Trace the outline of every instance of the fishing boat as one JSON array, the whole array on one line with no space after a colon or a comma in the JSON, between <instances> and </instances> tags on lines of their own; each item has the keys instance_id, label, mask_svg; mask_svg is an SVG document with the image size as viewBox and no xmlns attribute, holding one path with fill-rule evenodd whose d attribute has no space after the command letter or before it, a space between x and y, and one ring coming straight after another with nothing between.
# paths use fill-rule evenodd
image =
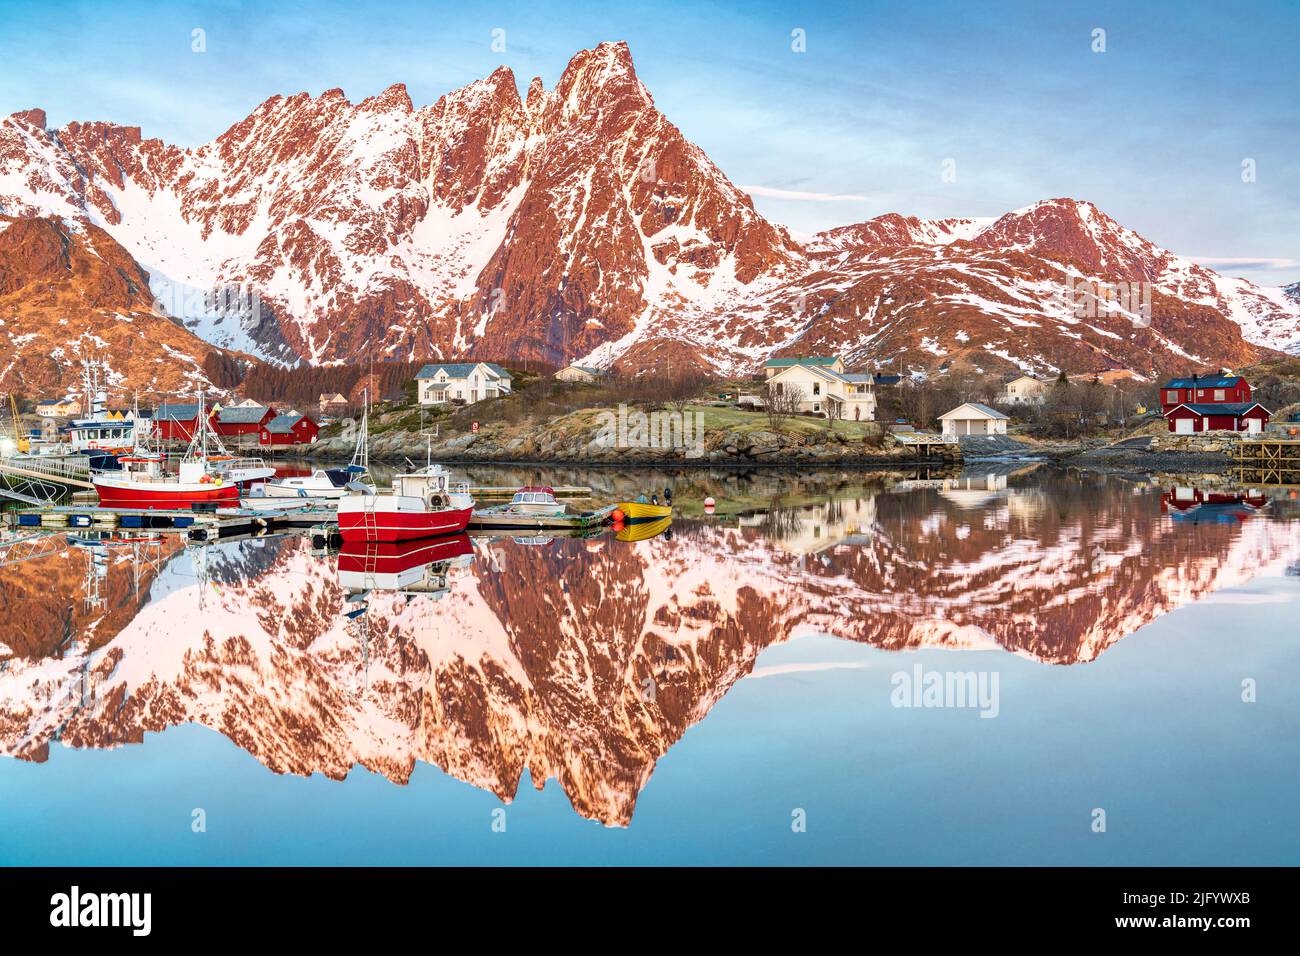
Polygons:
<instances>
[{"instance_id":1,"label":"fishing boat","mask_svg":"<svg viewBox=\"0 0 1300 956\"><path fill-rule=\"evenodd\" d=\"M472 516L474 501L464 484L452 484L450 473L440 465L429 464L425 468L395 476L390 493L377 493L372 487L354 483L339 500L338 512L339 532L344 542L395 542L463 532Z\"/></svg>"},{"instance_id":2,"label":"fishing boat","mask_svg":"<svg viewBox=\"0 0 1300 956\"><path fill-rule=\"evenodd\" d=\"M91 479L102 506L144 509L183 509L198 505L224 504L237 507L239 500L239 485L228 477L211 469L208 455L209 437L205 416L199 414L197 426L189 447L179 463L178 472L174 474L167 471L163 457L149 450L143 434L137 433L134 454L116 457L116 469L91 472ZM203 398L199 395L199 407L203 408Z\"/></svg>"},{"instance_id":3,"label":"fishing boat","mask_svg":"<svg viewBox=\"0 0 1300 956\"><path fill-rule=\"evenodd\" d=\"M206 470L204 462L197 460L181 461L178 474L167 474L160 456L125 456L117 459L118 469L92 473L91 479L102 505L106 507L145 509L185 509L197 504L224 504L237 507L239 501L239 489L237 485L219 476L214 476Z\"/></svg>"},{"instance_id":4,"label":"fishing boat","mask_svg":"<svg viewBox=\"0 0 1300 956\"><path fill-rule=\"evenodd\" d=\"M672 513L671 498L671 493L670 489L665 489L665 502L661 503L656 495L649 496L641 495L635 500L619 502L617 506L618 510L622 512L624 523L629 524L643 522L655 521L665 518L671 518Z\"/></svg>"},{"instance_id":5,"label":"fishing boat","mask_svg":"<svg viewBox=\"0 0 1300 956\"><path fill-rule=\"evenodd\" d=\"M100 361L87 360L83 370L83 410L85 417L73 420L61 429L67 432L67 447L74 453L129 453L134 446L147 437L152 425L150 420L141 416L137 407L132 413L113 412L107 408L107 394L103 386L103 370Z\"/></svg>"}]
</instances>

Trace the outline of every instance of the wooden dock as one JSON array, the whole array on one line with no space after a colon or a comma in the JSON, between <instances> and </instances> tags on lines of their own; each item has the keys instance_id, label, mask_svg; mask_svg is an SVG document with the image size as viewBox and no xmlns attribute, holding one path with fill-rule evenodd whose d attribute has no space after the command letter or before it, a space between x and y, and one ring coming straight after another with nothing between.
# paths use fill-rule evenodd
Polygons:
<instances>
[{"instance_id":1,"label":"wooden dock","mask_svg":"<svg viewBox=\"0 0 1300 956\"><path fill-rule=\"evenodd\" d=\"M473 512L468 527L472 530L530 531L581 530L600 526L608 522L616 506L610 505L595 510L554 516L540 515L509 514L488 509L480 509Z\"/></svg>"},{"instance_id":2,"label":"wooden dock","mask_svg":"<svg viewBox=\"0 0 1300 956\"><path fill-rule=\"evenodd\" d=\"M229 537L309 528L336 517L333 511L311 508L298 508L275 511L238 508L219 508L212 511L153 509L148 510L77 506L73 505L20 510L6 513L12 527L23 529L62 530L73 529L173 531L186 533L192 540L213 540Z\"/></svg>"},{"instance_id":3,"label":"wooden dock","mask_svg":"<svg viewBox=\"0 0 1300 956\"><path fill-rule=\"evenodd\" d=\"M519 486L469 486L468 493L476 499L502 499L509 500L519 490ZM591 487L582 486L550 486L556 499L567 498L589 498L593 496Z\"/></svg>"},{"instance_id":4,"label":"wooden dock","mask_svg":"<svg viewBox=\"0 0 1300 956\"><path fill-rule=\"evenodd\" d=\"M1238 444L1237 453L1238 480L1243 483L1264 486L1287 486L1300 485L1300 438L1276 438L1264 436L1260 437L1243 438Z\"/></svg>"}]
</instances>

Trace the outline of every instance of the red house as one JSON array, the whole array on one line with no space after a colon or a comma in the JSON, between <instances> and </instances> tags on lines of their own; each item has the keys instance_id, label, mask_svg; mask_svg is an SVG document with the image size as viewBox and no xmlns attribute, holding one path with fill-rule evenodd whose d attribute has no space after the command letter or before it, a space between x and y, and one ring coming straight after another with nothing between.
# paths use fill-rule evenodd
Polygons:
<instances>
[{"instance_id":1,"label":"red house","mask_svg":"<svg viewBox=\"0 0 1300 956\"><path fill-rule=\"evenodd\" d=\"M1193 434L1202 432L1223 430L1236 432L1259 433L1267 424L1272 413L1257 402L1234 403L1180 404L1166 411L1164 416L1168 422L1169 431L1178 434Z\"/></svg>"},{"instance_id":2,"label":"red house","mask_svg":"<svg viewBox=\"0 0 1300 956\"><path fill-rule=\"evenodd\" d=\"M260 427L259 432L259 444L264 446L297 445L315 443L319 432L318 424L306 416L295 413L279 415Z\"/></svg>"},{"instance_id":3,"label":"red house","mask_svg":"<svg viewBox=\"0 0 1300 956\"><path fill-rule=\"evenodd\" d=\"M213 432L223 437L259 434L261 428L276 418L278 413L272 406L232 406L213 410L209 419Z\"/></svg>"},{"instance_id":4,"label":"red house","mask_svg":"<svg viewBox=\"0 0 1300 956\"><path fill-rule=\"evenodd\" d=\"M1243 377L1224 371L1218 373L1173 379L1161 387L1160 397L1163 411L1166 415L1179 404L1237 404L1252 402L1251 386Z\"/></svg>"},{"instance_id":5,"label":"red house","mask_svg":"<svg viewBox=\"0 0 1300 956\"><path fill-rule=\"evenodd\" d=\"M160 439L189 442L196 432L200 407L197 402L187 404L164 404L159 407L154 417L154 436Z\"/></svg>"}]
</instances>

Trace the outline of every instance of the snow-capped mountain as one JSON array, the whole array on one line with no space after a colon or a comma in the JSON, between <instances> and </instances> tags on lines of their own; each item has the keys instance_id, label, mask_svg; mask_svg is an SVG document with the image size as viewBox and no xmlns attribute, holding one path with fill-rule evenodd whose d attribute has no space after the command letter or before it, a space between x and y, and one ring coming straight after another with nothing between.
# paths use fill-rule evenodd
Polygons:
<instances>
[{"instance_id":1,"label":"snow-capped mountain","mask_svg":"<svg viewBox=\"0 0 1300 956\"><path fill-rule=\"evenodd\" d=\"M1080 369L1121 364L1138 370L1249 362L1265 347L1300 350L1300 304L1280 293L1223 277L1158 248L1082 202L1058 198L990 220L906 218L895 214L822 233L803 245L756 212L750 199L664 116L636 75L626 43L608 43L577 53L552 91L534 78L523 97L507 67L417 110L401 84L354 105L340 91L272 97L213 142L184 150L110 123L73 123L52 131L38 109L0 121L0 212L19 217L50 215L99 224L142 265L162 305L208 342L279 361L331 362L362 357L448 357L469 354L638 366L667 346L722 371L748 370L777 351L841 351L853 360L926 370L949 361L993 368L1014 364ZM1123 309L1098 317L1077 314L1074 291L1080 282L1148 283L1146 316ZM230 286L256 292L260 307L255 316L215 315L194 291Z\"/></svg>"},{"instance_id":2,"label":"snow-capped mountain","mask_svg":"<svg viewBox=\"0 0 1300 956\"><path fill-rule=\"evenodd\" d=\"M0 216L0 388L19 386L31 394L52 393L75 386L83 358L103 359L107 384L120 397L129 388L145 393L190 393L208 383L203 367L205 358L216 349L155 308L146 275L128 253L104 230L83 220L48 218L10 219Z\"/></svg>"}]
</instances>

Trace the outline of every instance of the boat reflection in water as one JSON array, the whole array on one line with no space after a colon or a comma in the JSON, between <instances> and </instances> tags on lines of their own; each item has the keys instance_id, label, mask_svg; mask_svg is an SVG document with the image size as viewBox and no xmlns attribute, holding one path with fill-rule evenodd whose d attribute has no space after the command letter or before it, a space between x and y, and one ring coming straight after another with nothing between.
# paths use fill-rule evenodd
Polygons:
<instances>
[{"instance_id":1,"label":"boat reflection in water","mask_svg":"<svg viewBox=\"0 0 1300 956\"><path fill-rule=\"evenodd\" d=\"M1203 522L1222 523L1241 522L1253 517L1270 504L1271 499L1257 489L1204 489L1191 486L1176 486L1161 494L1162 512L1171 516L1174 520L1198 524Z\"/></svg>"},{"instance_id":2,"label":"boat reflection in water","mask_svg":"<svg viewBox=\"0 0 1300 956\"><path fill-rule=\"evenodd\" d=\"M615 536L617 540L625 542L635 542L648 540L663 535L670 541L672 536L671 529L672 518L668 517L655 520L630 524L618 529Z\"/></svg>"},{"instance_id":3,"label":"boat reflection in water","mask_svg":"<svg viewBox=\"0 0 1300 956\"><path fill-rule=\"evenodd\" d=\"M340 587L353 594L374 591L396 591L409 595L423 594L441 598L449 589L448 574L453 567L466 567L472 560L473 548L467 535L463 534L406 542L350 542L344 544L338 555L337 580Z\"/></svg>"}]
</instances>

